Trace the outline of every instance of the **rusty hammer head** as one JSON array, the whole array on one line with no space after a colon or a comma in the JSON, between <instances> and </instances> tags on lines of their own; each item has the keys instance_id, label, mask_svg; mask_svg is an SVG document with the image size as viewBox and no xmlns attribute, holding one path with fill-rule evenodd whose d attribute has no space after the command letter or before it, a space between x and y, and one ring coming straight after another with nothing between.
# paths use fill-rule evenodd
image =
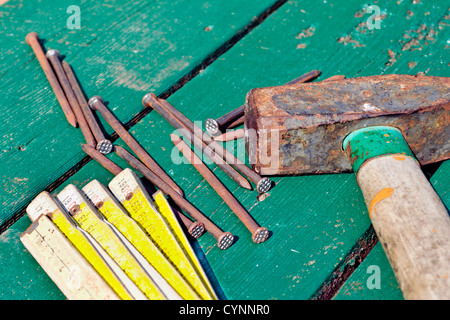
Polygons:
<instances>
[{"instance_id":1,"label":"rusty hammer head","mask_svg":"<svg viewBox=\"0 0 450 320\"><path fill-rule=\"evenodd\" d=\"M387 126L399 129L417 159L423 165L450 158L450 78L426 76L392 75L383 75L303 84L294 88L283 86L253 89L247 94L245 114L246 140L247 150L253 168L262 175L349 172L353 170L348 156L343 148L343 142L346 136L358 129L375 126Z\"/></svg>"}]
</instances>

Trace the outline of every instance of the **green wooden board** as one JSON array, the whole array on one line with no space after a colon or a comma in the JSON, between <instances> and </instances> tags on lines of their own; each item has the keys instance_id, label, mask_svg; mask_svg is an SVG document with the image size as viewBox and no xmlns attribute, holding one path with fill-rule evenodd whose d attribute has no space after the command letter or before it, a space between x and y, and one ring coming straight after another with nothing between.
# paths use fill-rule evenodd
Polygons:
<instances>
[{"instance_id":1,"label":"green wooden board","mask_svg":"<svg viewBox=\"0 0 450 320\"><path fill-rule=\"evenodd\" d=\"M242 104L250 88L282 84L314 68L324 71L321 80L336 74L344 74L348 77L392 73L414 74L421 72L431 75L444 76L448 74L448 41L450 34L449 0L437 3L400 1L381 5L380 29L369 30L363 23L369 18L362 1L351 0L346 2L330 1L316 2L288 1L242 39L167 99L191 119L202 121L208 117L217 117ZM264 244L252 244L249 233L209 186L192 167L186 164L175 165L171 158L173 147L169 137L173 130L157 113L151 112L129 130L184 190L188 199L223 229L234 233L239 240L226 251L219 250L211 236L206 234L193 244L220 297L230 299L310 299L351 251L355 244L371 225L364 202L353 174L273 178L276 185L264 201L256 200L256 191L244 191L213 165L209 166L262 226L266 226L272 233L271 238ZM151 51L147 51L133 60L128 49L120 46L124 25L133 28L132 19L114 23L103 31L116 39L115 45L99 38L71 52L70 47L83 41L80 35L62 32L57 39L67 36L72 40L57 49L67 53L67 60L76 55L73 64L88 95L100 93L109 102L109 106L123 122L127 122L143 108L140 103L143 95L150 91L161 94L195 65L191 64L167 77L162 85L127 88L130 84L155 82L164 63L173 64L167 57L149 73L143 64ZM22 185L14 185L4 176L4 185L16 190L6 195L2 202L18 211L37 193L83 158L78 145L82 140L81 134L63 122L61 113L41 71L27 46L22 43L19 51L28 58L27 70L35 75L30 85L42 96L36 104L42 112L47 108L42 101L52 99L53 114L39 114L37 122L52 124L58 119L63 124L47 128L23 152L16 151L4 161L9 164L17 162L11 174L33 165L33 170ZM401 294L392 279L384 254L377 245L340 291L337 298L366 299L399 298ZM189 45L196 53L197 63L250 21L252 16L236 2L230 5L240 17L240 26L232 29L227 10L216 9L224 15L225 30L209 42L203 43L204 30L188 29L185 36L164 30L164 39L170 36L177 49ZM81 187L93 178L107 184L113 175L91 160L54 191L60 190L70 182ZM386 266L383 279L389 283L389 290L354 290L356 282L365 284L366 268L371 263ZM130 76L125 84L113 77L114 71L99 63L99 56L107 56L109 61L127 61L125 70L134 70L136 77ZM15 116L22 122L23 132L9 127L1 129L14 135L31 137L38 124L27 125L33 115L23 116L23 111ZM2 298L26 298L28 285L21 284L5 291ZM449 166L442 167L433 185L445 189ZM30 269L24 271L32 281L43 274L28 255ZM37 145L51 141L57 144L47 148L53 151L45 162ZM183 2L166 4L173 9L165 11L189 17L190 12L180 12ZM268 2L260 6L252 2L248 9L257 14L269 6ZM20 230L26 227L29 218L25 217L13 226ZM168 55L174 59L184 55L185 49L179 49ZM12 246L20 248L21 244L8 242L2 249L2 254ZM211 18L212 31L217 30L216 19L207 14L204 19ZM6 274L5 279L14 280L19 269ZM239 142L234 147L242 158L243 143ZM98 9L124 13L117 6ZM110 158L125 168L124 162L113 154ZM128 36L141 45L144 37ZM47 283L43 290L53 292L52 283ZM179 30L187 27L194 17L184 23ZM92 21L91 31L96 32L96 22ZM9 93L17 85L10 82ZM27 149L29 160L22 160ZM19 96L13 93L16 105ZM124 145L119 138L117 145Z\"/></svg>"}]
</instances>

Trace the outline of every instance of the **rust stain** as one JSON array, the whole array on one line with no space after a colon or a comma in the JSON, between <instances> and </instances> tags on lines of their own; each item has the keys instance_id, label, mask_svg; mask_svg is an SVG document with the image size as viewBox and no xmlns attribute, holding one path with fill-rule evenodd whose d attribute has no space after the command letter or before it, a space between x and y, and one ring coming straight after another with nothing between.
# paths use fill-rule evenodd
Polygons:
<instances>
[{"instance_id":1,"label":"rust stain","mask_svg":"<svg viewBox=\"0 0 450 320\"><path fill-rule=\"evenodd\" d=\"M301 39L305 38L310 37L314 34L315 28L313 27L309 27L298 34L295 38L297 39ZM306 48L307 44L305 43L300 43L297 45L297 49L302 49Z\"/></svg>"},{"instance_id":2,"label":"rust stain","mask_svg":"<svg viewBox=\"0 0 450 320\"><path fill-rule=\"evenodd\" d=\"M417 67L417 62L413 61L412 61L408 63L408 67L411 69L415 67L416 65Z\"/></svg>"},{"instance_id":3,"label":"rust stain","mask_svg":"<svg viewBox=\"0 0 450 320\"><path fill-rule=\"evenodd\" d=\"M391 197L394 191L394 189L392 188L384 188L378 192L372 200L369 206L369 217L372 218L374 211L375 213L375 208L376 204L385 199Z\"/></svg>"}]
</instances>

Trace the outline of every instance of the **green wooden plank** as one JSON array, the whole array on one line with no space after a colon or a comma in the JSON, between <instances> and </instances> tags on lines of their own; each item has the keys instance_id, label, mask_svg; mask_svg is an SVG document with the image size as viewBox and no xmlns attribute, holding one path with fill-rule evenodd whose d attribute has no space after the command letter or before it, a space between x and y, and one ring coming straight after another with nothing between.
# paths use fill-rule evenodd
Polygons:
<instances>
[{"instance_id":1,"label":"green wooden plank","mask_svg":"<svg viewBox=\"0 0 450 320\"><path fill-rule=\"evenodd\" d=\"M175 165L171 160L172 146L169 138L172 128L153 111L130 130L164 168L185 190L187 198L225 230L230 230L239 237L238 241L226 251L217 250L213 237L207 234L194 243L205 267L221 297L232 299L308 299L345 256L370 225L363 199L352 174L294 177L278 177L273 179L277 184L264 201L257 201L256 193L237 188L232 181L211 164L218 176L259 222L274 233L266 243L257 245L252 243L248 232L195 170L188 165ZM434 75L444 75L449 66L442 65L449 28L444 25L430 45L423 44L423 49L404 53L389 67L389 48L404 41L403 35L420 27L423 18L437 25L444 20L448 7L445 2L435 3L433 7L423 4L412 20L406 13L413 5L409 2L390 3L383 10L388 15L382 20L381 29L361 32L360 24L369 17L360 13L364 8L362 2L357 0L344 3L331 1L316 3L289 1L221 57L169 98L168 100L194 121L219 116L243 103L246 93L253 87L281 84L311 69L323 69L323 78L336 74L352 76L394 72L413 73L424 71ZM93 178L107 184L113 176L91 161L67 181L82 186ZM421 70L419 64L411 69L402 59L422 61L424 52L434 55ZM112 102L109 106L119 113L126 106ZM389 294L394 298L399 291L391 290ZM357 39L362 46L350 40ZM140 103L141 95L134 103ZM110 159L119 160L114 155ZM36 275L29 273L31 279Z\"/></svg>"},{"instance_id":2,"label":"green wooden plank","mask_svg":"<svg viewBox=\"0 0 450 320\"><path fill-rule=\"evenodd\" d=\"M165 91L236 34L244 29L252 20L274 4L276 0L266 0L243 3L237 0L206 3L200 0L164 1L159 2L115 0L104 2L68 1L23 1L12 0L0 7L0 17L3 31L0 35L0 42L3 52L0 58L1 95L0 100L2 115L0 156L2 190L0 194L0 225L24 207L35 195L78 163L84 156L79 144L84 141L81 132L67 123L46 78L31 49L24 41L27 32L36 31L45 41L45 49L57 48L72 65L88 97L97 94L103 95L123 122L127 122L143 108L140 101L144 93L150 90L159 94ZM81 12L81 29L67 29L67 20L71 14L65 12L70 5L79 5Z\"/></svg>"},{"instance_id":3,"label":"green wooden plank","mask_svg":"<svg viewBox=\"0 0 450 320\"><path fill-rule=\"evenodd\" d=\"M381 300L385 299L390 300L403 300L403 296L400 290L394 274L380 243L377 243L370 253L357 269L352 274L333 299L338 300Z\"/></svg>"},{"instance_id":4,"label":"green wooden plank","mask_svg":"<svg viewBox=\"0 0 450 320\"><path fill-rule=\"evenodd\" d=\"M449 183L450 179L450 161L446 161L441 164L439 168L430 180L430 181L438 194L441 198L449 211L450 211L450 187Z\"/></svg>"}]
</instances>

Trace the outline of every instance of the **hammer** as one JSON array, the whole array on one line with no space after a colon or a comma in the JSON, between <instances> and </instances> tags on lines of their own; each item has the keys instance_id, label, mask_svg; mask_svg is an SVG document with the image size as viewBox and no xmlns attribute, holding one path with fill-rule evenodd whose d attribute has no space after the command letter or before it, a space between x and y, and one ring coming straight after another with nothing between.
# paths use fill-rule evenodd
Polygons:
<instances>
[{"instance_id":1,"label":"hammer","mask_svg":"<svg viewBox=\"0 0 450 320\"><path fill-rule=\"evenodd\" d=\"M252 167L262 175L308 174L347 172L354 172L366 203L370 219L394 272L405 299L450 299L450 218L446 208L421 170L421 166L450 158L450 78L426 76L382 75L324 82L306 83L293 89L287 86L252 89L247 95L245 114L246 146Z\"/></svg>"}]
</instances>

